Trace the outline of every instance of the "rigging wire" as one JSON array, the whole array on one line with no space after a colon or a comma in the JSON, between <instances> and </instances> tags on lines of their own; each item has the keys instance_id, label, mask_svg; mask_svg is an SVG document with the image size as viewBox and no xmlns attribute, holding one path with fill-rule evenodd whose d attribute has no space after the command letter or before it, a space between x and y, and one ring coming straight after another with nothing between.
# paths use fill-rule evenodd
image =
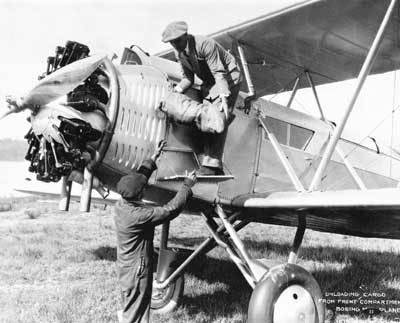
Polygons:
<instances>
[{"instance_id":1,"label":"rigging wire","mask_svg":"<svg viewBox=\"0 0 400 323\"><path fill-rule=\"evenodd\" d=\"M355 150L360 148L363 147L361 144L364 140L371 137L372 133L376 131L383 123L397 111L400 107L400 105L399 104L396 108L392 108L392 111L385 116L379 123L376 127L375 127L364 137L358 142L354 142L359 146L354 147L349 153L345 154L345 156L346 158L355 151Z\"/></svg>"},{"instance_id":2,"label":"rigging wire","mask_svg":"<svg viewBox=\"0 0 400 323\"><path fill-rule=\"evenodd\" d=\"M290 92L289 86L296 81L297 78L301 78L304 73L305 72L302 72L292 79L283 87L276 93L271 97L265 101L272 102L273 102L274 99L281 94L285 92ZM307 109L307 107L299 101L297 97L295 96L293 99L302 109L307 114L312 116L313 115L309 109Z\"/></svg>"},{"instance_id":3,"label":"rigging wire","mask_svg":"<svg viewBox=\"0 0 400 323\"><path fill-rule=\"evenodd\" d=\"M382 156L377 155L377 156L364 165L363 164L363 169L361 169L362 171L367 170L367 171L370 170L371 166L380 161L381 157ZM337 186L339 186L346 182L349 178L348 176L342 176L340 179L339 177L337 181L330 184L327 188L327 190L332 189L332 187ZM340 165L336 165L335 167L339 166ZM390 162L392 161L391 159ZM391 176L390 177L391 179Z\"/></svg>"},{"instance_id":4,"label":"rigging wire","mask_svg":"<svg viewBox=\"0 0 400 323\"><path fill-rule=\"evenodd\" d=\"M390 149L391 147L390 154L390 171L389 173L391 177L392 175L392 166L393 148L394 129L394 110L396 98L396 81L397 81L396 77L397 75L397 71L394 71L393 88L392 107L392 121L391 130Z\"/></svg>"},{"instance_id":5,"label":"rigging wire","mask_svg":"<svg viewBox=\"0 0 400 323\"><path fill-rule=\"evenodd\" d=\"M291 90L287 88L293 83L294 83L297 78L301 77L304 72L302 72L298 74L292 79L283 86L281 86L281 89L270 98L266 101L271 101L271 103L273 99L282 93Z\"/></svg>"},{"instance_id":6,"label":"rigging wire","mask_svg":"<svg viewBox=\"0 0 400 323\"><path fill-rule=\"evenodd\" d=\"M400 104L395 108L393 107L391 112L386 115L379 123L376 127L375 127L362 139L358 142L354 143L357 145L355 147L351 149L348 153L344 155L344 158L348 158L355 151L363 147L361 144L364 140L372 136L370 135L375 131L390 117L400 108ZM336 170L336 168L343 164L339 164L335 166L322 178L325 180ZM376 162L376 160L371 161L373 162L368 163L368 165L373 164L371 163ZM379 157L378 155L377 160Z\"/></svg>"},{"instance_id":7,"label":"rigging wire","mask_svg":"<svg viewBox=\"0 0 400 323\"><path fill-rule=\"evenodd\" d=\"M304 105L295 97L294 100L308 115L312 115L311 111Z\"/></svg>"}]
</instances>

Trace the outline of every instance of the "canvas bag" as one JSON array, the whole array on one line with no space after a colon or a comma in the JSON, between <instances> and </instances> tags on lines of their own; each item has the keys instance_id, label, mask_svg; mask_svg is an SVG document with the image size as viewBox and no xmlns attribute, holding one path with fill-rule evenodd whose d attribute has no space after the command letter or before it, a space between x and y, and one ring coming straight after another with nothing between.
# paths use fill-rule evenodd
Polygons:
<instances>
[{"instance_id":1,"label":"canvas bag","mask_svg":"<svg viewBox=\"0 0 400 323\"><path fill-rule=\"evenodd\" d=\"M166 112L169 117L175 121L180 123L187 124L194 123L200 131L208 133L222 133L225 128L226 121L224 112L219 110L221 104L218 100L214 104L207 101L200 103L191 99L183 94L172 92L167 95L163 105L162 110Z\"/></svg>"}]
</instances>

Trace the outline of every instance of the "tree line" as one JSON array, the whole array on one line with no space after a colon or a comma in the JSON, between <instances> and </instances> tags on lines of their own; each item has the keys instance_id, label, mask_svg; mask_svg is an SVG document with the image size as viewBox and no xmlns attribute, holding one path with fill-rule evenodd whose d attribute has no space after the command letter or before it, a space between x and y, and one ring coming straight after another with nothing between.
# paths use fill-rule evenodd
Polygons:
<instances>
[{"instance_id":1,"label":"tree line","mask_svg":"<svg viewBox=\"0 0 400 323\"><path fill-rule=\"evenodd\" d=\"M0 139L0 161L23 161L28 148L28 146L27 142L23 140L11 139Z\"/></svg>"}]
</instances>

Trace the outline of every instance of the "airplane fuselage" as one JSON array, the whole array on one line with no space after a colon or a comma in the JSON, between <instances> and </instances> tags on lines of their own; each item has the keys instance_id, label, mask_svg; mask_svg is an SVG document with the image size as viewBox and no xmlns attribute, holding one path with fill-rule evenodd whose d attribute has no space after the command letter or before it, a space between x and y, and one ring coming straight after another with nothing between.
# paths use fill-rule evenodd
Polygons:
<instances>
[{"instance_id":1,"label":"airplane fuselage","mask_svg":"<svg viewBox=\"0 0 400 323\"><path fill-rule=\"evenodd\" d=\"M319 159L333 129L331 125L313 117L262 99L253 102L251 111L247 113L240 108L244 101L240 97L236 105L235 117L229 127L223 158L225 173L234 177L234 179L201 181L195 188L195 196L206 201L218 200L229 205L236 197L255 193L261 195L276 191L296 190L273 146L260 123L263 122L275 136L288 160L293 166L296 173L304 187L308 187L318 165ZM150 157L158 141L165 138L168 144L160 161L158 170L150 183L154 186L167 191L176 191L181 185L180 181L163 181L162 179L176 175L180 175L197 168L201 159L203 146L202 133L193 126L178 124L167 120L165 115L158 110L158 105L167 92L172 90L171 81L176 80L178 66L169 61L163 72L160 59L144 62L151 65L116 65L119 85L119 106L112 139L101 163L101 170L98 175L108 185L113 188L120 177L136 169L144 159ZM371 149L343 140L340 145L345 153L352 153L350 157L357 172L369 188L390 187L396 186L397 182L387 176L379 165L387 161L388 157ZM328 167L320 190L333 190L357 188L356 184L340 157L336 154ZM366 167L366 161L379 159L372 171ZM192 98L197 96L196 90L192 89L188 94Z\"/></svg>"},{"instance_id":2,"label":"airplane fuselage","mask_svg":"<svg viewBox=\"0 0 400 323\"><path fill-rule=\"evenodd\" d=\"M179 176L198 168L203 154L204 134L192 125L179 124L170 120L157 107L179 79L179 64L161 58L150 56L137 49L126 51L121 65L114 64L106 58L100 67L99 76L106 76L105 84L108 100L103 111L76 111L71 105L47 106L31 117L33 130L36 136L55 142L55 149L42 141L31 155L40 155L33 158L34 170L41 172L41 178L57 181L75 167L82 167L83 162L79 159L87 146L93 159L92 168L95 176L106 186L114 190L120 177L138 169L143 160L150 157L160 140L165 139L168 143L158 164L158 169L151 179L146 198L158 203L165 203L182 185ZM238 205L237 201L251 195L266 197L272 192L283 191L297 191L308 188L333 129L332 125L316 118L260 98L253 101L250 111L243 110L243 95L239 95L233 120L230 124L224 150L223 162L226 178L200 180L194 189L195 205L219 202L227 207ZM364 182L367 188L394 187L399 183L383 171L390 157L375 150L342 139L339 145L347 161L351 161L353 169ZM357 188L357 182L339 153L331 159L321 184L320 190L337 190ZM70 147L71 152L59 159L65 160L74 158L75 162L70 162L63 168L52 167L55 158L51 156L51 152L64 154L68 150L64 142L70 137L76 147ZM186 94L193 99L199 100L198 81ZM90 131L90 126L94 129L91 142L82 135L82 131ZM292 175L288 170L288 162L293 170ZM59 133L64 131L68 132L64 138ZM95 135L101 131L103 135L99 138ZM41 160L46 160L45 166L41 165ZM52 158L44 158L45 153ZM273 134L273 141L268 133Z\"/></svg>"}]
</instances>

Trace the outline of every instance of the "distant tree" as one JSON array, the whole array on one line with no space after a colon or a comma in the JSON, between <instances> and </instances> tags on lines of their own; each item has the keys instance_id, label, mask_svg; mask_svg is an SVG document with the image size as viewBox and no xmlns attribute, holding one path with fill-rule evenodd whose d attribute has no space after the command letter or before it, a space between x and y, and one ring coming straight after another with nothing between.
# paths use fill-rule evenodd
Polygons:
<instances>
[{"instance_id":1,"label":"distant tree","mask_svg":"<svg viewBox=\"0 0 400 323\"><path fill-rule=\"evenodd\" d=\"M27 150L28 149L28 145L26 141L22 140L8 139L0 139L0 161L23 161Z\"/></svg>"}]
</instances>

